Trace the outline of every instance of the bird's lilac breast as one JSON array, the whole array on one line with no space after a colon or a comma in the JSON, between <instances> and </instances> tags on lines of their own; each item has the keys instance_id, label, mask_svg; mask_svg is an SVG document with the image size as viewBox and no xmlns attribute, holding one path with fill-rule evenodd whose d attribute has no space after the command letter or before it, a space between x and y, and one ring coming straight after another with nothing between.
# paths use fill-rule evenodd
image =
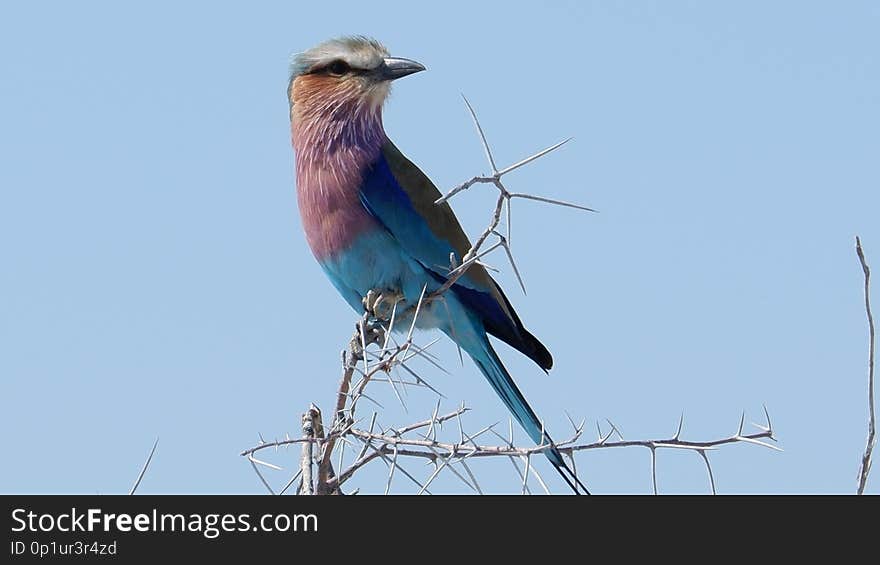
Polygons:
<instances>
[{"instance_id":1,"label":"bird's lilac breast","mask_svg":"<svg viewBox=\"0 0 880 565\"><path fill-rule=\"evenodd\" d=\"M358 195L357 183L341 182L329 173L316 172L303 179L298 180L298 204L307 241L315 257L320 261L348 249L355 239L371 229L379 227L377 223L363 206Z\"/></svg>"},{"instance_id":2,"label":"bird's lilac breast","mask_svg":"<svg viewBox=\"0 0 880 565\"><path fill-rule=\"evenodd\" d=\"M371 230L381 229L380 225L364 206L360 197L360 188L365 171L379 156L381 141L379 134L375 135L376 139L339 139L329 140L319 135L312 136L308 135L321 129L313 127L298 131L294 123L293 140L297 152L296 167L297 197L303 226L309 246L317 259L322 261L349 248L359 236Z\"/></svg>"}]
</instances>

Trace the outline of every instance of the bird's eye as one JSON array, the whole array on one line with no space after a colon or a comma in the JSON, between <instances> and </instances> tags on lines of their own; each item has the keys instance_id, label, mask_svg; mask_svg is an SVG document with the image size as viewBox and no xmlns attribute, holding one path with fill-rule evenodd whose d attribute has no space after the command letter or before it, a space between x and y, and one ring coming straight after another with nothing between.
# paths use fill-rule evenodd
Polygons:
<instances>
[{"instance_id":1,"label":"bird's eye","mask_svg":"<svg viewBox=\"0 0 880 565\"><path fill-rule=\"evenodd\" d=\"M349 65L344 62L345 61L337 60L329 64L326 68L327 72L332 75L336 76L340 76L348 72L350 69Z\"/></svg>"}]
</instances>

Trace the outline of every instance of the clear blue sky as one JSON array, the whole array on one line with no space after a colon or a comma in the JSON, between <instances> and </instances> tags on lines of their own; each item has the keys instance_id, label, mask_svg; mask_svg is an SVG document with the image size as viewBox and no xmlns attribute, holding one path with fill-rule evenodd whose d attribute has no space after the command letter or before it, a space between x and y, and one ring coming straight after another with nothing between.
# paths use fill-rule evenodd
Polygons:
<instances>
[{"instance_id":1,"label":"clear blue sky","mask_svg":"<svg viewBox=\"0 0 880 565\"><path fill-rule=\"evenodd\" d=\"M289 54L347 32L374 35L398 55L421 60L430 71L400 81L386 109L386 129L399 146L445 190L487 167L459 93L472 100L501 164L567 137L576 139L562 150L510 177L509 188L580 202L601 210L596 216L521 201L515 212L514 247L530 293L521 295L511 272L499 276L527 326L548 345L558 362L549 376L509 349L501 353L527 396L558 437L568 432L564 410L576 417L613 420L628 438L669 436L684 411L684 437L706 439L734 433L742 410L757 421L766 402L785 453L740 444L712 454L719 491L726 493L853 493L866 434L866 324L853 237L860 234L870 258L880 273L880 34L880 9L874 2L581 2L533 3L332 3L6 3L0 11L0 437L4 449L0 492L127 492L156 435L162 439L142 492L261 492L262 487L238 452L258 440L296 432L300 412L312 401L329 409L339 377L338 360L356 318L316 266L304 242L296 206L285 92ZM651 486L647 451L600 451L580 456L579 467L595 492L648 492ZM467 422L475 430L508 415L469 361L461 366L451 345L437 348L453 375L430 373L452 407L463 399L476 409ZM705 472L696 454L661 452L658 473L662 492L707 492ZM405 414L386 385L373 388L387 425L425 418L434 399L413 393ZM454 207L471 234L481 228L492 201L488 191L455 199ZM480 477L498 493L519 490L507 463L480 467ZM382 491L386 469L377 461L358 484L366 491ZM292 470L294 451L271 458ZM463 487L449 479L438 490L459 493ZM402 478L396 492L412 490ZM867 490L880 493L876 476Z\"/></svg>"}]
</instances>

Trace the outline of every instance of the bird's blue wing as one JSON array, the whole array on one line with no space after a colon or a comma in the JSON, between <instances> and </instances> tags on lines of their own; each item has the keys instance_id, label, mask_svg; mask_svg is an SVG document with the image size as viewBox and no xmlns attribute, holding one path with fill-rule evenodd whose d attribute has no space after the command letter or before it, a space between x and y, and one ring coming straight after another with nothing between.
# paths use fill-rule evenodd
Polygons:
<instances>
[{"instance_id":1,"label":"bird's blue wing","mask_svg":"<svg viewBox=\"0 0 880 565\"><path fill-rule=\"evenodd\" d=\"M445 281L450 268L450 254L454 253L458 262L468 252L470 243L448 203L434 204L441 194L427 176L401 153L390 141L386 141L379 158L365 173L361 188L361 198L364 205L396 239L404 251L417 261L438 281ZM552 358L544 346L525 329L501 289L482 266L473 264L452 288L456 295L483 323L487 331L518 349L545 369L552 367Z\"/></svg>"}]
</instances>

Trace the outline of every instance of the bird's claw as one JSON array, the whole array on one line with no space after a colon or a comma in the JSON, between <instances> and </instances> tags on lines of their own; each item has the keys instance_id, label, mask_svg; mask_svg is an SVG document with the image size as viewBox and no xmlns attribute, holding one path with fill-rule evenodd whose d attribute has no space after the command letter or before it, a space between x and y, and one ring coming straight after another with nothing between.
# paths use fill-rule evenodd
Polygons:
<instances>
[{"instance_id":1,"label":"bird's claw","mask_svg":"<svg viewBox=\"0 0 880 565\"><path fill-rule=\"evenodd\" d=\"M406 301L403 294L397 291L388 289L382 290L370 289L362 301L365 311L371 316L380 321L389 321L392 317L397 306L401 303Z\"/></svg>"}]
</instances>

